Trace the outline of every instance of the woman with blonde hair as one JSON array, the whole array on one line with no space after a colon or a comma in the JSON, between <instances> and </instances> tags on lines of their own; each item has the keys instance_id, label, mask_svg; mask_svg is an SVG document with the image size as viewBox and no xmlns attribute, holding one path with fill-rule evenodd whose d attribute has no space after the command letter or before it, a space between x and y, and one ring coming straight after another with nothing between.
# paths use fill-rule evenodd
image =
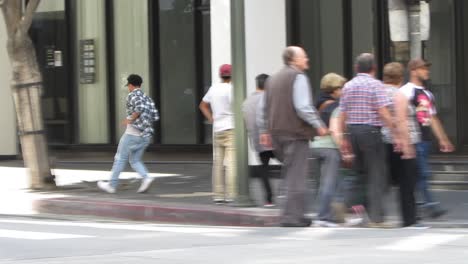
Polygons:
<instances>
[{"instance_id":1,"label":"woman with blonde hair","mask_svg":"<svg viewBox=\"0 0 468 264\"><path fill-rule=\"evenodd\" d=\"M338 175L341 162L341 157L339 149L341 135L339 135L341 130L336 126L339 124L338 120L339 110L338 106L342 88L346 81L345 78L335 73L328 73L321 79L321 94L315 106L318 111L323 122L329 127L330 135L322 136L316 136L311 144L312 157L314 157L320 162L320 175L318 196L319 202L318 219L314 224L318 226L329 227L337 226L336 222L341 222L332 211L332 207L338 184Z\"/></svg>"}]
</instances>

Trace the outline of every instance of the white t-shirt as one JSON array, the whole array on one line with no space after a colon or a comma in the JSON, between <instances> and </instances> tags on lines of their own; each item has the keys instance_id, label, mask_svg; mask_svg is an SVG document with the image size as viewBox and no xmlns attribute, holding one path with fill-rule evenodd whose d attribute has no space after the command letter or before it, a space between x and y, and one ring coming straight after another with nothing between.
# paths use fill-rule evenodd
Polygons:
<instances>
[{"instance_id":1,"label":"white t-shirt","mask_svg":"<svg viewBox=\"0 0 468 264\"><path fill-rule=\"evenodd\" d=\"M213 85L208 91L202 100L207 103L209 103L213 114L213 132L219 132L235 128L234 127L234 115L232 109L232 83L219 83Z\"/></svg>"},{"instance_id":2,"label":"white t-shirt","mask_svg":"<svg viewBox=\"0 0 468 264\"><path fill-rule=\"evenodd\" d=\"M414 106L416 120L419 124L421 135L423 141L431 141L431 133L432 116L437 114L434 95L429 91L423 87L415 85L414 83L409 82L399 90L407 97L410 102L410 104Z\"/></svg>"},{"instance_id":3,"label":"white t-shirt","mask_svg":"<svg viewBox=\"0 0 468 264\"><path fill-rule=\"evenodd\" d=\"M435 99L433 94L422 86L418 86L414 83L408 82L408 83L401 87L400 90L408 99L410 102L414 100L415 93L415 89L418 89L423 91L426 95L430 101L430 102L427 103L427 107L431 115L436 115L437 113L436 107L435 107L434 103L433 103Z\"/></svg>"}]
</instances>

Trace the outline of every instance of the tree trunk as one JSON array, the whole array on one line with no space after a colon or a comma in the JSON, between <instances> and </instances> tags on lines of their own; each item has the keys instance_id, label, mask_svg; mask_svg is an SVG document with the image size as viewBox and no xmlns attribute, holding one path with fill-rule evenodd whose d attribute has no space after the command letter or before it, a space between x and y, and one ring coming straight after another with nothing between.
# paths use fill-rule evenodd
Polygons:
<instances>
[{"instance_id":1,"label":"tree trunk","mask_svg":"<svg viewBox=\"0 0 468 264\"><path fill-rule=\"evenodd\" d=\"M27 32L21 30L17 30L14 35L9 38L7 45L9 55L13 71L13 76L11 85L15 107L17 115L18 127L24 162L29 171L30 179L30 188L35 189L42 189L56 186L52 180L48 156L47 147L42 116L41 98L42 88L42 77L39 68L33 44Z\"/></svg>"}]
</instances>

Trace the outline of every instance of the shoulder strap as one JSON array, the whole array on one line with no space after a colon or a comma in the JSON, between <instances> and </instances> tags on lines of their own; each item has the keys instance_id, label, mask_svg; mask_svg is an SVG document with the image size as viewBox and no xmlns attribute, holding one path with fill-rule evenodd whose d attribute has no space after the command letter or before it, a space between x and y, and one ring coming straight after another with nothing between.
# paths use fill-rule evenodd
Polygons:
<instances>
[{"instance_id":1,"label":"shoulder strap","mask_svg":"<svg viewBox=\"0 0 468 264\"><path fill-rule=\"evenodd\" d=\"M334 103L336 101L334 100L329 100L325 101L319 108L318 111L321 112L325 109L330 105Z\"/></svg>"}]
</instances>

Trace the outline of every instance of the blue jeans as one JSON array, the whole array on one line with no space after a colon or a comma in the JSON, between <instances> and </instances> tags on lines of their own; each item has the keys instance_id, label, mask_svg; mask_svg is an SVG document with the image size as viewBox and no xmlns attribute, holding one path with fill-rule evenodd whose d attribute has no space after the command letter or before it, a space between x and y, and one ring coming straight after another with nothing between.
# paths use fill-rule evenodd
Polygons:
<instances>
[{"instance_id":1,"label":"blue jeans","mask_svg":"<svg viewBox=\"0 0 468 264\"><path fill-rule=\"evenodd\" d=\"M426 204L435 202L429 189L429 182L430 174L429 170L428 159L431 148L431 141L422 141L416 145L417 156L418 172L419 176L417 182L417 190L422 198L422 203Z\"/></svg>"},{"instance_id":2,"label":"blue jeans","mask_svg":"<svg viewBox=\"0 0 468 264\"><path fill-rule=\"evenodd\" d=\"M120 173L124 170L128 162L130 162L131 167L139 174L145 179L147 176L148 172L145 166L142 161L142 157L146 148L149 145L151 137L145 137L135 136L127 134L123 134L121 138L119 143L117 152L114 159L110 184L113 188L117 188Z\"/></svg>"},{"instance_id":3,"label":"blue jeans","mask_svg":"<svg viewBox=\"0 0 468 264\"><path fill-rule=\"evenodd\" d=\"M338 149L328 148L312 148L312 156L318 158L320 165L320 175L318 197L319 195L319 202L318 216L319 220L331 221L333 220L331 208L331 204L337 192L338 178L338 173L341 163L341 157Z\"/></svg>"}]
</instances>

